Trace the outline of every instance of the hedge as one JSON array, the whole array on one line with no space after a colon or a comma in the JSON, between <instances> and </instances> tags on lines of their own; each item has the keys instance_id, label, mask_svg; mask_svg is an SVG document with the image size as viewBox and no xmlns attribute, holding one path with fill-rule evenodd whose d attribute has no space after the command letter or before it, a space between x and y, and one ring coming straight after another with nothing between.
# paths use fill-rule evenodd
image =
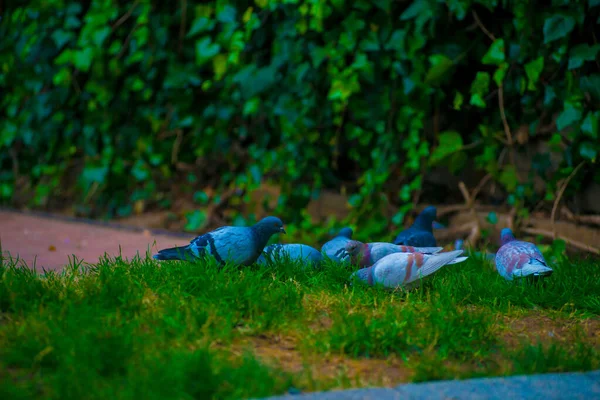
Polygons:
<instances>
[{"instance_id":1,"label":"hedge","mask_svg":"<svg viewBox=\"0 0 600 400\"><path fill-rule=\"evenodd\" d=\"M3 203L49 209L72 202L80 214L121 216L129 214L141 201L148 207L169 207L174 200L174 181L192 189L199 209L220 200L218 194L234 187L245 202L253 190L268 182L282 187L276 212L294 223L310 199L329 189L348 193L352 220L374 219L386 203L399 206L392 222L398 225L417 200L428 171L440 167L455 175L467 171L487 175L506 191L505 202L526 209L540 202L552 203L559 183L579 165L581 170L569 185L576 191L585 179L600 182L598 129L600 94L599 42L600 1L510 1L272 0L197 2L186 0L170 2L141 0L84 2L52 0L21 5L10 1L0 21L1 98L0 143L0 193ZM532 168L527 177L519 176L514 159L534 143L541 144L529 158ZM541 177L546 187L541 193L532 189L533 180ZM383 230L390 221L372 222Z\"/></svg>"}]
</instances>

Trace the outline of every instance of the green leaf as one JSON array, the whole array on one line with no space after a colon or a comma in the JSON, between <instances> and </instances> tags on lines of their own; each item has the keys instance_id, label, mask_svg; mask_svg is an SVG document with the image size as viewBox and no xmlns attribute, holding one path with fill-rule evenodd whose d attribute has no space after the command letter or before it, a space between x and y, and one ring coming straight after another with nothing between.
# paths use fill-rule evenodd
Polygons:
<instances>
[{"instance_id":1,"label":"green leaf","mask_svg":"<svg viewBox=\"0 0 600 400\"><path fill-rule=\"evenodd\" d=\"M564 109L558 117L556 121L557 128L560 132L567 127L580 120L582 116L582 112L581 109L566 101Z\"/></svg>"},{"instance_id":2,"label":"green leaf","mask_svg":"<svg viewBox=\"0 0 600 400\"><path fill-rule=\"evenodd\" d=\"M499 180L505 187L509 192L513 192L515 190L518 183L518 180L515 165L506 165L500 175Z\"/></svg>"},{"instance_id":3,"label":"green leaf","mask_svg":"<svg viewBox=\"0 0 600 400\"><path fill-rule=\"evenodd\" d=\"M495 225L498 221L498 218L496 212L493 211L489 213L487 217L487 221L491 224Z\"/></svg>"},{"instance_id":4,"label":"green leaf","mask_svg":"<svg viewBox=\"0 0 600 400\"><path fill-rule=\"evenodd\" d=\"M412 1L411 5L401 14L400 19L402 21L413 19L422 14L426 12L430 9L430 3L426 0L416 0Z\"/></svg>"},{"instance_id":5,"label":"green leaf","mask_svg":"<svg viewBox=\"0 0 600 400\"><path fill-rule=\"evenodd\" d=\"M593 112L589 111L586 117L582 123L581 127L581 131L585 134L595 139L598 138L599 126L600 115L600 111Z\"/></svg>"},{"instance_id":6,"label":"green leaf","mask_svg":"<svg viewBox=\"0 0 600 400\"><path fill-rule=\"evenodd\" d=\"M454 64L452 60L446 56L442 54L434 54L429 57L429 61L431 65L431 67L427 73L425 79L425 83L432 84L436 84L440 82L444 77L452 68Z\"/></svg>"},{"instance_id":7,"label":"green leaf","mask_svg":"<svg viewBox=\"0 0 600 400\"><path fill-rule=\"evenodd\" d=\"M481 108L485 108L486 104L484 98L484 96L489 92L490 75L488 72L477 72L476 77L471 86L471 94L470 104Z\"/></svg>"},{"instance_id":8,"label":"green leaf","mask_svg":"<svg viewBox=\"0 0 600 400\"><path fill-rule=\"evenodd\" d=\"M205 211L199 210L194 210L194 211L186 213L186 220L187 222L184 228L187 231L196 231L203 227L207 220L207 216Z\"/></svg>"},{"instance_id":9,"label":"green leaf","mask_svg":"<svg viewBox=\"0 0 600 400\"><path fill-rule=\"evenodd\" d=\"M544 23L543 29L544 39L544 44L547 44L553 41L557 40L566 36L574 29L576 21L573 17L559 14L556 14L551 17L547 18Z\"/></svg>"},{"instance_id":10,"label":"green leaf","mask_svg":"<svg viewBox=\"0 0 600 400\"><path fill-rule=\"evenodd\" d=\"M503 62L494 73L493 78L497 85L501 86L504 80L504 79L509 67L509 63Z\"/></svg>"},{"instance_id":11,"label":"green leaf","mask_svg":"<svg viewBox=\"0 0 600 400\"><path fill-rule=\"evenodd\" d=\"M590 94L591 97L596 101L600 101L600 74L594 74L587 76L581 76L579 83L580 89Z\"/></svg>"},{"instance_id":12,"label":"green leaf","mask_svg":"<svg viewBox=\"0 0 600 400\"><path fill-rule=\"evenodd\" d=\"M535 85L538 81L544 67L544 58L545 57L541 56L536 59L530 62L525 65L525 71L528 78L528 84L527 89L535 92Z\"/></svg>"},{"instance_id":13,"label":"green leaf","mask_svg":"<svg viewBox=\"0 0 600 400\"><path fill-rule=\"evenodd\" d=\"M204 64L218 54L220 50L220 46L216 43L212 43L210 37L204 37L196 42L195 48L196 60L196 65L200 66Z\"/></svg>"},{"instance_id":14,"label":"green leaf","mask_svg":"<svg viewBox=\"0 0 600 400\"><path fill-rule=\"evenodd\" d=\"M201 16L194 20L186 37L192 37L202 32L212 30L215 24L214 20L206 17Z\"/></svg>"},{"instance_id":15,"label":"green leaf","mask_svg":"<svg viewBox=\"0 0 600 400\"><path fill-rule=\"evenodd\" d=\"M588 0L588 4L589 8L592 8L597 6L600 5L600 0Z\"/></svg>"},{"instance_id":16,"label":"green leaf","mask_svg":"<svg viewBox=\"0 0 600 400\"><path fill-rule=\"evenodd\" d=\"M464 100L463 96L460 92L456 92L456 94L453 102L453 106L454 110L460 110Z\"/></svg>"},{"instance_id":17,"label":"green leaf","mask_svg":"<svg viewBox=\"0 0 600 400\"><path fill-rule=\"evenodd\" d=\"M439 144L432 153L430 157L430 162L432 165L437 163L443 159L447 156L455 152L460 150L463 146L463 142L462 138L458 132L454 131L448 131L440 133L439 138Z\"/></svg>"},{"instance_id":18,"label":"green leaf","mask_svg":"<svg viewBox=\"0 0 600 400\"><path fill-rule=\"evenodd\" d=\"M105 27L99 28L93 33L92 40L97 47L101 47L104 42L110 33L111 32L111 28L107 26L103 26Z\"/></svg>"},{"instance_id":19,"label":"green leaf","mask_svg":"<svg viewBox=\"0 0 600 400\"><path fill-rule=\"evenodd\" d=\"M598 149L600 146L599 146L588 141L585 141L580 144L579 148L579 152L582 157L593 162L595 162L598 153Z\"/></svg>"},{"instance_id":20,"label":"green leaf","mask_svg":"<svg viewBox=\"0 0 600 400\"><path fill-rule=\"evenodd\" d=\"M55 43L57 48L59 49L61 48L72 39L73 35L73 33L59 29L52 33L51 37Z\"/></svg>"},{"instance_id":21,"label":"green leaf","mask_svg":"<svg viewBox=\"0 0 600 400\"><path fill-rule=\"evenodd\" d=\"M83 49L77 50L73 53L73 63L76 68L81 71L86 72L88 71L90 67L93 60L93 51L91 47L87 47Z\"/></svg>"},{"instance_id":22,"label":"green leaf","mask_svg":"<svg viewBox=\"0 0 600 400\"><path fill-rule=\"evenodd\" d=\"M600 44L596 44L590 47L588 44L579 44L571 49L570 54L568 66L569 70L575 69L581 67L585 61L593 61L600 50Z\"/></svg>"},{"instance_id":23,"label":"green leaf","mask_svg":"<svg viewBox=\"0 0 600 400\"><path fill-rule=\"evenodd\" d=\"M257 112L260 105L260 100L258 97L254 97L246 102L243 109L243 115L247 116L248 115L252 115L256 113Z\"/></svg>"},{"instance_id":24,"label":"green leaf","mask_svg":"<svg viewBox=\"0 0 600 400\"><path fill-rule=\"evenodd\" d=\"M487 52L482 59L482 63L488 65L499 65L505 61L505 48L504 39L500 38L495 40L490 47Z\"/></svg>"}]
</instances>

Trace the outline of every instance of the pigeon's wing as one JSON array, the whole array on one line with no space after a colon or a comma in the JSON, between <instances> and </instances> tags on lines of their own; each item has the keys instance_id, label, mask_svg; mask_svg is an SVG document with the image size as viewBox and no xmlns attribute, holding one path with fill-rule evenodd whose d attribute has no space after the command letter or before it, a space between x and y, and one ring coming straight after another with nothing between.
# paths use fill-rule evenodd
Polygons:
<instances>
[{"instance_id":1,"label":"pigeon's wing","mask_svg":"<svg viewBox=\"0 0 600 400\"><path fill-rule=\"evenodd\" d=\"M344 257L345 253L345 245L350 239L343 237L338 236L331 240L327 242L322 246L321 251L324 254L329 258L335 261L340 261Z\"/></svg>"},{"instance_id":2,"label":"pigeon's wing","mask_svg":"<svg viewBox=\"0 0 600 400\"><path fill-rule=\"evenodd\" d=\"M254 237L250 228L244 227L222 227L195 239L191 244L199 251L204 251L213 256L218 262L224 263L229 261L238 264L248 264L254 262L260 254L260 250L256 251Z\"/></svg>"},{"instance_id":3,"label":"pigeon's wing","mask_svg":"<svg viewBox=\"0 0 600 400\"><path fill-rule=\"evenodd\" d=\"M381 284L385 287L390 288L394 288L402 285L406 274L407 259L410 253L394 253L384 257L374 264L371 271L373 275L372 281L375 283Z\"/></svg>"}]
</instances>

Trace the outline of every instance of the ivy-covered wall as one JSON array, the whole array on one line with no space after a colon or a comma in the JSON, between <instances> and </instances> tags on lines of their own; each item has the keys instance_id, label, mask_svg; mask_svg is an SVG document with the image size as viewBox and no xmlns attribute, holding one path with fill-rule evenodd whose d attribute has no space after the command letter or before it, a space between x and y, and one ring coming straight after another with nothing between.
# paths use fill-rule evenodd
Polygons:
<instances>
[{"instance_id":1,"label":"ivy-covered wall","mask_svg":"<svg viewBox=\"0 0 600 400\"><path fill-rule=\"evenodd\" d=\"M277 212L293 222L309 201L326 188L348 193L354 220L375 215L384 203L400 207L392 222L399 224L421 194L427 173L437 167L454 174L487 174L505 193L504 201L526 209L545 201L551 205L559 182L583 162L566 195L600 179L597 161L600 90L599 49L600 1L551 1L453 0L448 1L334 0L177 1L115 0L85 2L49 0L26 3L4 2L0 24L0 196L5 204L53 207L72 202L82 214L128 215L140 200L155 207L169 207L174 200L174 182L191 187L199 207L219 200L219 194L239 188L243 202L263 182L282 186ZM534 190L534 181L541 179L543 190ZM519 159L529 166L521 173Z\"/></svg>"}]
</instances>

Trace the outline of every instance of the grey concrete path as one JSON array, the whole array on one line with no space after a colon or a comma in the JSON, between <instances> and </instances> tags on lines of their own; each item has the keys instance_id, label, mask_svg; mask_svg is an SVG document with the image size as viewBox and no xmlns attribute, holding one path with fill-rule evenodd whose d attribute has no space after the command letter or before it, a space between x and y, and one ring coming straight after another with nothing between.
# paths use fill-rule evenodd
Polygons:
<instances>
[{"instance_id":1,"label":"grey concrete path","mask_svg":"<svg viewBox=\"0 0 600 400\"><path fill-rule=\"evenodd\" d=\"M269 400L414 400L421 399L433 400L437 399L456 400L538 400L562 400L581 399L591 400L600 399L600 370L586 373L560 373L525 376L517 376L502 378L483 378L464 380L441 381L413 384L405 384L392 388L371 388L289 395L270 397Z\"/></svg>"}]
</instances>

